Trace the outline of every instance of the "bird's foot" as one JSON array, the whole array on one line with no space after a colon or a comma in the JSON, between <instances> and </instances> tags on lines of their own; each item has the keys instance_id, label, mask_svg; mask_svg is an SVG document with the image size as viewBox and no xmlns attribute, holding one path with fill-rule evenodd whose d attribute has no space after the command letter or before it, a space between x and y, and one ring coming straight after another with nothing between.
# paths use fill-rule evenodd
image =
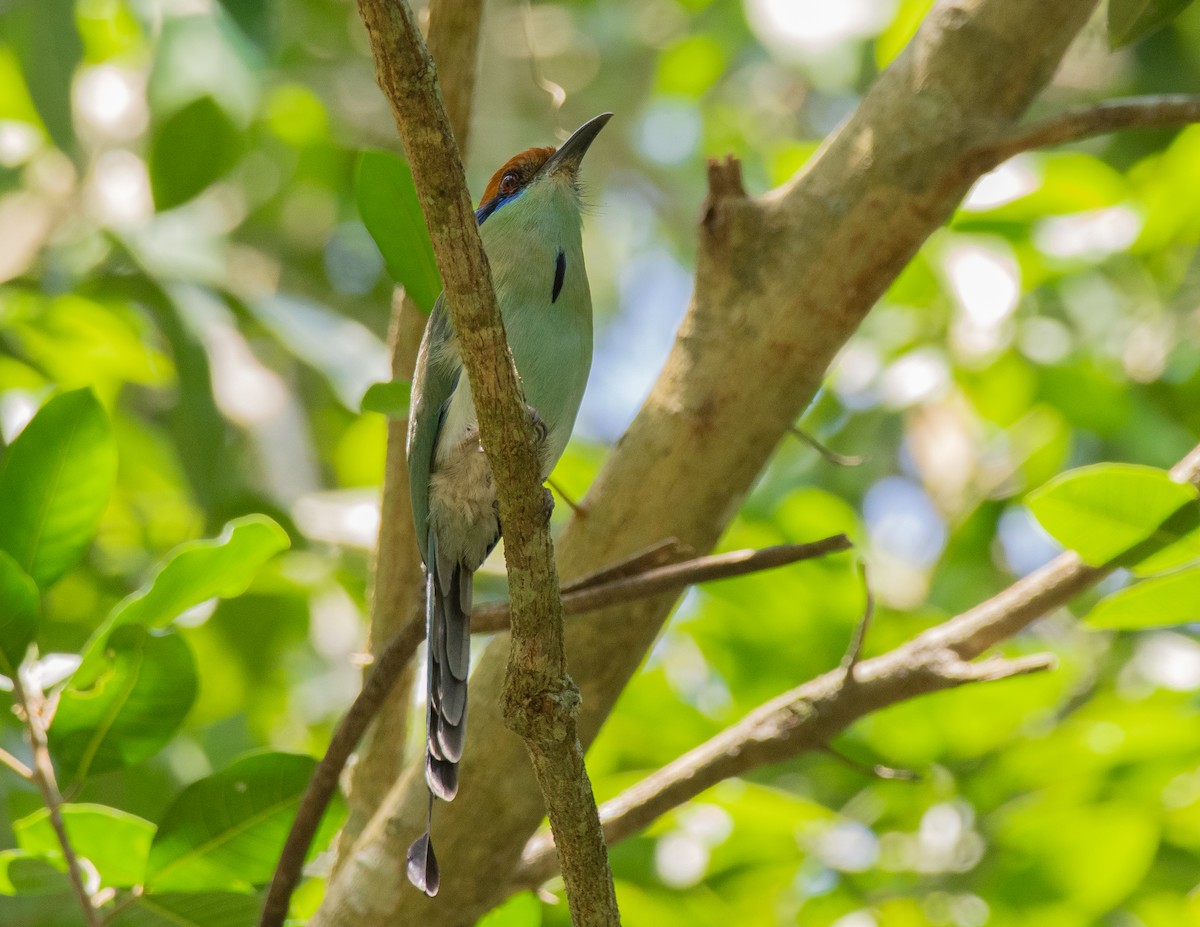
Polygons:
<instances>
[{"instance_id":1,"label":"bird's foot","mask_svg":"<svg viewBox=\"0 0 1200 927\"><path fill-rule=\"evenodd\" d=\"M526 409L535 433L536 442L539 448L546 442L548 435L548 427L536 409L531 405L527 404Z\"/></svg>"},{"instance_id":2,"label":"bird's foot","mask_svg":"<svg viewBox=\"0 0 1200 927\"><path fill-rule=\"evenodd\" d=\"M546 523L548 524L551 518L555 505L554 497L552 491L547 487L543 486L543 516Z\"/></svg>"}]
</instances>

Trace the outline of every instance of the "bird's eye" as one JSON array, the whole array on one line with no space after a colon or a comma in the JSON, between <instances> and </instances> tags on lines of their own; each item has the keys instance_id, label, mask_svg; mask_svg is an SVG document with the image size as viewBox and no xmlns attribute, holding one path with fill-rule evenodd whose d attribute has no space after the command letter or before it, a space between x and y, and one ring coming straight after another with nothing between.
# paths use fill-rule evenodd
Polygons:
<instances>
[{"instance_id":1,"label":"bird's eye","mask_svg":"<svg viewBox=\"0 0 1200 927\"><path fill-rule=\"evenodd\" d=\"M499 192L503 195L508 195L516 192L520 186L519 179L516 173L512 172L507 172L502 176L499 186Z\"/></svg>"}]
</instances>

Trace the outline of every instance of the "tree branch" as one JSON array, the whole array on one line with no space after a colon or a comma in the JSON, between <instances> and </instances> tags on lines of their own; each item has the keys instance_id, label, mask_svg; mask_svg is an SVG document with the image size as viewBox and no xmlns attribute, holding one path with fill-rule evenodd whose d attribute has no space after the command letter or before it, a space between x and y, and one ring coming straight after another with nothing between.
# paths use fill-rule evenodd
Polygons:
<instances>
[{"instance_id":1,"label":"tree branch","mask_svg":"<svg viewBox=\"0 0 1200 927\"><path fill-rule=\"evenodd\" d=\"M1053 655L1036 655L1016 661L995 660L979 665L965 663L948 651L914 647L910 644L889 654L859 663L854 683L848 683L844 669L833 670L760 706L738 723L726 729L601 806L605 835L610 845L639 832L662 815L697 796L719 782L826 745L835 736L860 717L900 701L976 681L993 680L1049 668L1054 663ZM552 835L542 834L529 841L514 881L514 888L536 888L556 873Z\"/></svg>"},{"instance_id":2,"label":"tree branch","mask_svg":"<svg viewBox=\"0 0 1200 927\"><path fill-rule=\"evenodd\" d=\"M798 426L794 426L789 430L796 438L818 453L828 463L841 467L858 467L864 462L865 458L858 455L845 455L835 452L822 443L811 434Z\"/></svg>"},{"instance_id":3,"label":"tree branch","mask_svg":"<svg viewBox=\"0 0 1200 927\"><path fill-rule=\"evenodd\" d=\"M831 739L859 718L901 701L969 683L1000 680L1052 668L1056 659L1047 653L970 662L971 658L1021 630L1035 619L1061 605L1107 576L1115 567L1090 568L1083 565L1074 553L1068 552L978 606L947 621L886 654L864 661L846 664L760 706L744 718L601 806L605 835L610 844L637 833L662 814L691 799L718 782L814 749L825 749ZM555 874L551 835L540 834L529 841L514 879L515 888L534 888ZM1200 449L1198 445L1170 471L1174 481L1200 486Z\"/></svg>"},{"instance_id":4,"label":"tree branch","mask_svg":"<svg viewBox=\"0 0 1200 927\"><path fill-rule=\"evenodd\" d=\"M64 802L57 785L55 773L49 751L43 714L45 703L40 691L26 688L19 671L11 676L16 701L24 717L32 751L33 764L28 772L41 793L49 816L49 820L62 850L67 869L68 879L76 896L88 927L99 927L100 920L92 898L86 887L80 865L69 838L61 810Z\"/></svg>"},{"instance_id":5,"label":"tree branch","mask_svg":"<svg viewBox=\"0 0 1200 927\"><path fill-rule=\"evenodd\" d=\"M1153 129L1179 127L1191 123L1200 122L1200 95L1164 94L1106 101L1096 105L1069 110L1026 125L1019 125L979 148L974 154L986 158L995 166L1020 153L1046 147L1081 141L1095 136L1133 129Z\"/></svg>"},{"instance_id":6,"label":"tree branch","mask_svg":"<svg viewBox=\"0 0 1200 927\"><path fill-rule=\"evenodd\" d=\"M455 141L441 102L436 71L405 0L359 0L359 10L369 36L381 87L388 97L409 161L445 287L445 298L473 395L481 437L495 483L500 519L504 525L513 632L505 695L506 721L524 736L559 844L572 914L577 923L619 924L606 851L576 729L578 693L567 677L557 573L543 503L534 437L513 366Z\"/></svg>"},{"instance_id":7,"label":"tree branch","mask_svg":"<svg viewBox=\"0 0 1200 927\"><path fill-rule=\"evenodd\" d=\"M34 781L34 776L33 770L12 754L0 747L0 763L12 769L16 774L29 781Z\"/></svg>"},{"instance_id":8,"label":"tree branch","mask_svg":"<svg viewBox=\"0 0 1200 927\"><path fill-rule=\"evenodd\" d=\"M662 592L678 591L695 584L759 572L850 549L852 545L845 535L835 536L807 544L783 545L757 550L741 550L691 559L681 563L655 568L630 576L619 576L562 593L562 603L565 614L574 615L600 610L611 605L652 596ZM509 606L507 602L480 605L472 613L472 632L500 631L509 626Z\"/></svg>"}]
</instances>

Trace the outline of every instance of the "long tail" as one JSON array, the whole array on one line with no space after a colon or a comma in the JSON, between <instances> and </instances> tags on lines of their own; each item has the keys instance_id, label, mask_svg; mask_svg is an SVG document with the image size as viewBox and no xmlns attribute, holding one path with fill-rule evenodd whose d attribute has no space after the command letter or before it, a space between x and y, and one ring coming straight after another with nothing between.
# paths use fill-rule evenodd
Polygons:
<instances>
[{"instance_id":1,"label":"long tail","mask_svg":"<svg viewBox=\"0 0 1200 927\"><path fill-rule=\"evenodd\" d=\"M473 573L457 561L445 561L437 550L436 540L431 539L432 566L427 584L427 675L428 687L426 777L430 791L447 802L455 797L458 784L458 762L461 758L465 736L470 640L469 620L473 587Z\"/></svg>"},{"instance_id":2,"label":"long tail","mask_svg":"<svg viewBox=\"0 0 1200 927\"><path fill-rule=\"evenodd\" d=\"M458 784L458 763L461 758L465 738L470 639L469 617L472 603L473 573L459 562L445 559L439 555L436 539L431 532L427 549L429 553L426 586L427 660L427 716L426 779L430 793L429 816L426 831L410 846L407 856L407 873L411 882L430 896L436 895L439 884L439 871L430 838L430 831L434 796L450 802L456 795Z\"/></svg>"}]
</instances>

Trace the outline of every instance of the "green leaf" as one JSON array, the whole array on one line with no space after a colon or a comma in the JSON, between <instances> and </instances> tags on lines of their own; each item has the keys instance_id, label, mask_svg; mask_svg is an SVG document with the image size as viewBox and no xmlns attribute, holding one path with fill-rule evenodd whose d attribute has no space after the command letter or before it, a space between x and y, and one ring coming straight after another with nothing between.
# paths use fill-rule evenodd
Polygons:
<instances>
[{"instance_id":1,"label":"green leaf","mask_svg":"<svg viewBox=\"0 0 1200 927\"><path fill-rule=\"evenodd\" d=\"M1030 869L1079 908L1094 915L1078 923L1096 924L1104 919L1100 916L1114 907L1140 885L1154 859L1159 843L1161 822L1142 805L1113 802L1076 806L1064 800L1039 796L1023 802L1013 802L1014 807L999 822L996 840L1001 850L1002 865L1027 860Z\"/></svg>"},{"instance_id":2,"label":"green leaf","mask_svg":"<svg viewBox=\"0 0 1200 927\"><path fill-rule=\"evenodd\" d=\"M199 893L150 893L142 896L106 922L109 927L245 927L256 923L262 907L262 899L256 895L219 892Z\"/></svg>"},{"instance_id":3,"label":"green leaf","mask_svg":"<svg viewBox=\"0 0 1200 927\"><path fill-rule=\"evenodd\" d=\"M29 895L52 894L70 890L70 884L65 873L65 864L61 856L61 848L56 846L55 853L33 853L22 849L0 850L0 896L18 894Z\"/></svg>"},{"instance_id":4,"label":"green leaf","mask_svg":"<svg viewBox=\"0 0 1200 927\"><path fill-rule=\"evenodd\" d=\"M146 886L153 891L243 890L269 881L303 792L317 763L311 757L284 753L259 753L241 758L226 769L198 781L184 789L163 815L151 849Z\"/></svg>"},{"instance_id":5,"label":"green leaf","mask_svg":"<svg viewBox=\"0 0 1200 927\"><path fill-rule=\"evenodd\" d=\"M1131 44L1151 34L1169 23L1191 4L1192 0L1110 0L1108 7L1108 29L1110 45L1113 49Z\"/></svg>"},{"instance_id":6,"label":"green leaf","mask_svg":"<svg viewBox=\"0 0 1200 927\"><path fill-rule=\"evenodd\" d=\"M1120 629L1129 630L1170 626L1200 621L1200 570L1191 570L1158 578L1146 580L1119 591L1099 602L1086 617L1085 624L1095 628Z\"/></svg>"},{"instance_id":7,"label":"green leaf","mask_svg":"<svg viewBox=\"0 0 1200 927\"><path fill-rule=\"evenodd\" d=\"M146 861L155 829L152 823L129 813L98 804L66 804L62 808L64 824L75 853L93 863L105 886L124 887L140 884L144 878ZM49 812L43 808L13 823L13 831L19 847L28 853L53 855L61 853L61 846L49 819Z\"/></svg>"},{"instance_id":8,"label":"green leaf","mask_svg":"<svg viewBox=\"0 0 1200 927\"><path fill-rule=\"evenodd\" d=\"M75 136L71 102L71 90L74 73L82 57L82 44L76 24L74 0L26 0L11 6L4 11L4 37L17 56L28 92L54 144L61 150L71 154L75 147Z\"/></svg>"},{"instance_id":9,"label":"green leaf","mask_svg":"<svg viewBox=\"0 0 1200 927\"><path fill-rule=\"evenodd\" d=\"M50 750L65 777L80 782L88 775L132 765L151 757L169 741L192 707L198 691L197 671L191 650L180 636L172 632L153 632L138 625L126 625L115 630L108 638L103 653L109 664L85 687L70 685L63 691L48 733Z\"/></svg>"},{"instance_id":10,"label":"green leaf","mask_svg":"<svg viewBox=\"0 0 1200 927\"><path fill-rule=\"evenodd\" d=\"M927 15L933 4L933 0L901 0L890 24L875 38L875 59L877 67L881 70L891 63L910 41Z\"/></svg>"},{"instance_id":11,"label":"green leaf","mask_svg":"<svg viewBox=\"0 0 1200 927\"><path fill-rule=\"evenodd\" d=\"M1172 481L1166 471L1148 467L1120 464L1101 464L1066 472L1029 495L1024 502L1044 529L1065 547L1076 551L1087 564L1101 566L1147 541L1145 548L1139 547L1139 560L1187 534L1174 529L1172 516L1198 497L1195 488Z\"/></svg>"},{"instance_id":12,"label":"green leaf","mask_svg":"<svg viewBox=\"0 0 1200 927\"><path fill-rule=\"evenodd\" d=\"M185 611L212 598L233 598L243 593L265 562L291 544L286 532L267 516L251 515L228 522L218 538L187 542L176 548L150 582L119 603L84 647L82 665L74 674L74 685L81 687L89 685L95 677L104 643L113 630L123 625L136 624L151 628L164 627Z\"/></svg>"},{"instance_id":13,"label":"green leaf","mask_svg":"<svg viewBox=\"0 0 1200 927\"><path fill-rule=\"evenodd\" d=\"M394 419L402 419L408 417L411 394L411 383L406 381L375 382L366 391L362 398L361 406L362 412L377 412Z\"/></svg>"},{"instance_id":14,"label":"green leaf","mask_svg":"<svg viewBox=\"0 0 1200 927\"><path fill-rule=\"evenodd\" d=\"M8 554L0 550L0 675L13 677L36 633L39 608L39 599L37 586L33 581Z\"/></svg>"},{"instance_id":15,"label":"green leaf","mask_svg":"<svg viewBox=\"0 0 1200 927\"><path fill-rule=\"evenodd\" d=\"M114 485L117 464L116 449L107 416L90 389L82 389L57 395L44 405L8 449L0 466L0 546L44 591L78 561L97 528Z\"/></svg>"},{"instance_id":16,"label":"green leaf","mask_svg":"<svg viewBox=\"0 0 1200 927\"><path fill-rule=\"evenodd\" d=\"M0 896L0 923L8 927L85 927L79 907L79 901L67 882L67 890L61 892L32 895Z\"/></svg>"},{"instance_id":17,"label":"green leaf","mask_svg":"<svg viewBox=\"0 0 1200 927\"><path fill-rule=\"evenodd\" d=\"M242 153L242 137L223 109L210 97L205 96L195 100L174 113L157 127L150 142L148 166L154 200L158 210L166 210L182 204L198 194L233 167Z\"/></svg>"},{"instance_id":18,"label":"green leaf","mask_svg":"<svg viewBox=\"0 0 1200 927\"><path fill-rule=\"evenodd\" d=\"M538 927L542 922L542 904L537 895L532 892L523 892L511 897L502 904L492 910L477 922L476 927Z\"/></svg>"},{"instance_id":19,"label":"green leaf","mask_svg":"<svg viewBox=\"0 0 1200 927\"><path fill-rule=\"evenodd\" d=\"M1145 576L1173 570L1200 559L1200 505L1185 504L1162 523L1150 540L1132 550L1123 565L1129 566L1136 575Z\"/></svg>"},{"instance_id":20,"label":"green leaf","mask_svg":"<svg viewBox=\"0 0 1200 927\"><path fill-rule=\"evenodd\" d=\"M361 218L383 255L390 273L424 312L429 313L443 286L409 167L404 160L386 151L366 150L361 153L355 172L355 194Z\"/></svg>"}]
</instances>

